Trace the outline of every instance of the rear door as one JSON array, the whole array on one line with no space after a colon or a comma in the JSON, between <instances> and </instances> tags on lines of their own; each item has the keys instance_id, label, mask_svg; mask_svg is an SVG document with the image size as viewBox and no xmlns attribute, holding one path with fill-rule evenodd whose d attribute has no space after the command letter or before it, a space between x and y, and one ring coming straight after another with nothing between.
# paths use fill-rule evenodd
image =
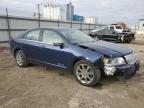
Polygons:
<instances>
[{"instance_id":1,"label":"rear door","mask_svg":"<svg viewBox=\"0 0 144 108\"><path fill-rule=\"evenodd\" d=\"M114 34L113 30L111 30L105 29L104 32L103 39L108 40L115 40L116 38L116 34Z\"/></svg>"},{"instance_id":2,"label":"rear door","mask_svg":"<svg viewBox=\"0 0 144 108\"><path fill-rule=\"evenodd\" d=\"M40 38L41 33L40 29L35 29L37 30L33 30L29 32L24 36L23 43L23 50L27 58L28 59L32 61L39 61L40 59L41 53Z\"/></svg>"}]
</instances>

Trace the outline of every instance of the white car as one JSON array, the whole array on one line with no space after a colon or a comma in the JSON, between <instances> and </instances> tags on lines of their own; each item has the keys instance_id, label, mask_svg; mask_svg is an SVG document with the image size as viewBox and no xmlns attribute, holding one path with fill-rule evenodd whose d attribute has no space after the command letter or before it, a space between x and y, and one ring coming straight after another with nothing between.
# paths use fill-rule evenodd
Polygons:
<instances>
[{"instance_id":1,"label":"white car","mask_svg":"<svg viewBox=\"0 0 144 108\"><path fill-rule=\"evenodd\" d=\"M112 25L108 26L108 29L116 31L120 33L123 33L123 29L121 25Z\"/></svg>"}]
</instances>

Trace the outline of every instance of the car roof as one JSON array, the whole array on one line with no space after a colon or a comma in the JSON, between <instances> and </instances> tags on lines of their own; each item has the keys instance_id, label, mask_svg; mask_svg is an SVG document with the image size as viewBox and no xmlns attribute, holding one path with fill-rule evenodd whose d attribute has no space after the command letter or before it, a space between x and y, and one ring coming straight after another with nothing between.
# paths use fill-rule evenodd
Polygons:
<instances>
[{"instance_id":1,"label":"car roof","mask_svg":"<svg viewBox=\"0 0 144 108\"><path fill-rule=\"evenodd\" d=\"M59 27L44 27L40 28L34 28L29 30L43 29L45 29L56 30L60 31L58 30L73 30L71 28L67 28Z\"/></svg>"},{"instance_id":2,"label":"car roof","mask_svg":"<svg viewBox=\"0 0 144 108\"><path fill-rule=\"evenodd\" d=\"M58 32L62 30L73 30L69 28L57 27L41 27L39 28L34 28L26 30L23 34L22 32L22 35L19 36L21 36L26 34L27 33L31 31L42 29L46 29L58 31Z\"/></svg>"},{"instance_id":3,"label":"car roof","mask_svg":"<svg viewBox=\"0 0 144 108\"><path fill-rule=\"evenodd\" d=\"M102 29L92 30L92 33L95 32L106 30L113 31L115 31L110 29L104 28Z\"/></svg>"}]
</instances>

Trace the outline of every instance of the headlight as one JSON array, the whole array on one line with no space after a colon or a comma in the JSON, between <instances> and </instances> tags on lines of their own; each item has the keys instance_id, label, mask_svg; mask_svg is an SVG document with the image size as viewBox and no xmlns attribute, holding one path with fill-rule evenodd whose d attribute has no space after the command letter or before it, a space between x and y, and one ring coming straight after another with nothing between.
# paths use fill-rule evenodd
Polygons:
<instances>
[{"instance_id":1,"label":"headlight","mask_svg":"<svg viewBox=\"0 0 144 108\"><path fill-rule=\"evenodd\" d=\"M104 64L107 65L115 66L118 65L126 64L124 59L122 57L114 58L106 58L106 56L103 60Z\"/></svg>"}]
</instances>

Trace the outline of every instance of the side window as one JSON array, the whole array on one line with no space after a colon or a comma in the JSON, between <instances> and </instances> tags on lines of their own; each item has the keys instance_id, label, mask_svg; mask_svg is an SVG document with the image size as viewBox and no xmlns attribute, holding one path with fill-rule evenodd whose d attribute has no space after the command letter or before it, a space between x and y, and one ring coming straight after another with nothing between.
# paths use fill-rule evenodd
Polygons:
<instances>
[{"instance_id":1,"label":"side window","mask_svg":"<svg viewBox=\"0 0 144 108\"><path fill-rule=\"evenodd\" d=\"M33 30L35 31L30 31L25 37L25 39L37 41L39 41L40 30Z\"/></svg>"},{"instance_id":2,"label":"side window","mask_svg":"<svg viewBox=\"0 0 144 108\"><path fill-rule=\"evenodd\" d=\"M110 29L113 30L115 28L112 26L110 26Z\"/></svg>"},{"instance_id":3,"label":"side window","mask_svg":"<svg viewBox=\"0 0 144 108\"><path fill-rule=\"evenodd\" d=\"M112 30L108 30L107 33L109 34L113 34L113 31Z\"/></svg>"},{"instance_id":4,"label":"side window","mask_svg":"<svg viewBox=\"0 0 144 108\"><path fill-rule=\"evenodd\" d=\"M55 43L62 43L63 42L60 36L58 36L60 35L55 32L50 30L44 30L43 33L43 42L49 44L53 45Z\"/></svg>"}]
</instances>

